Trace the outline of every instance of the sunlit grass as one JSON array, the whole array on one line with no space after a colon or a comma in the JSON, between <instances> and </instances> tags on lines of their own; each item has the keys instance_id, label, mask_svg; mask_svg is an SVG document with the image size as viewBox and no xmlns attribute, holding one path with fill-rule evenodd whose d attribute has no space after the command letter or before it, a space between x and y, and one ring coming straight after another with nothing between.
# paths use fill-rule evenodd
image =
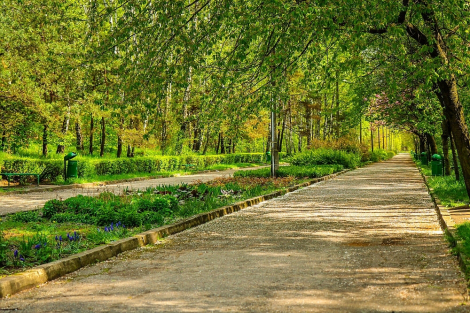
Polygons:
<instances>
[{"instance_id":1,"label":"sunlit grass","mask_svg":"<svg viewBox=\"0 0 470 313\"><path fill-rule=\"evenodd\" d=\"M446 176L432 176L431 166L423 166L418 162L423 172L423 174L427 176L429 187L433 189L436 195L441 201L444 206L451 207L463 206L469 203L469 198L466 189L465 184L462 178L457 182L454 175Z\"/></svg>"}]
</instances>

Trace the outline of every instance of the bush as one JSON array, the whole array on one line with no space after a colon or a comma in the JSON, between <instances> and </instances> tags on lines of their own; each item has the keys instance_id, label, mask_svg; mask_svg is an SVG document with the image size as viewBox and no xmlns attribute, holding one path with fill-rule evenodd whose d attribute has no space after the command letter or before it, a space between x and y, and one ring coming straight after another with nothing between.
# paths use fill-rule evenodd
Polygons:
<instances>
[{"instance_id":1,"label":"bush","mask_svg":"<svg viewBox=\"0 0 470 313\"><path fill-rule=\"evenodd\" d=\"M64 203L65 202L55 199L46 202L42 210L43 214L43 217L50 219L53 216L58 213L61 213L65 211L67 207Z\"/></svg>"},{"instance_id":2,"label":"bush","mask_svg":"<svg viewBox=\"0 0 470 313\"><path fill-rule=\"evenodd\" d=\"M368 154L363 156L363 162L369 161L376 162L387 160L394 156L396 154L392 151L388 151L381 149L376 149L373 151L368 151Z\"/></svg>"},{"instance_id":3,"label":"bush","mask_svg":"<svg viewBox=\"0 0 470 313\"><path fill-rule=\"evenodd\" d=\"M292 165L301 166L321 165L338 164L342 165L346 168L354 168L360 165L361 157L359 153L355 153L338 150L327 149L321 148L322 149L310 150L292 156L289 160Z\"/></svg>"},{"instance_id":4,"label":"bush","mask_svg":"<svg viewBox=\"0 0 470 313\"><path fill-rule=\"evenodd\" d=\"M324 176L329 175L341 171L344 167L341 165L321 165L317 166L284 166L280 167L276 173L278 177L285 177L292 176L298 178L315 178ZM264 168L262 169L246 171L238 171L234 173L234 177L270 177L270 168Z\"/></svg>"},{"instance_id":5,"label":"bush","mask_svg":"<svg viewBox=\"0 0 470 313\"><path fill-rule=\"evenodd\" d=\"M27 223L30 222L36 222L40 220L39 212L37 211L27 211L23 212L20 212L10 215L9 219L12 221L19 222Z\"/></svg>"}]
</instances>

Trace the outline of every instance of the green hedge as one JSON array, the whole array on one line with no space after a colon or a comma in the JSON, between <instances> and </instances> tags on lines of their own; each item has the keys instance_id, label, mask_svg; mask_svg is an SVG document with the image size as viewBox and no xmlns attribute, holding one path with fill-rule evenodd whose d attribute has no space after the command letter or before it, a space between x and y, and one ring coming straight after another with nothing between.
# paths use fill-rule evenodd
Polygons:
<instances>
[{"instance_id":1,"label":"green hedge","mask_svg":"<svg viewBox=\"0 0 470 313\"><path fill-rule=\"evenodd\" d=\"M298 178L315 178L324 176L332 174L340 171L345 168L341 165L337 164L335 165L328 165L306 166L281 166L276 173L278 177L285 177L292 176ZM271 168L262 168L262 169L242 171L238 171L234 173L234 177L270 177L271 172Z\"/></svg>"},{"instance_id":2,"label":"green hedge","mask_svg":"<svg viewBox=\"0 0 470 313\"><path fill-rule=\"evenodd\" d=\"M346 168L354 168L360 165L361 160L361 156L359 153L347 152L346 151L329 149L319 148L321 149L309 150L292 156L289 160L292 165L301 166L321 165L338 164L342 165Z\"/></svg>"},{"instance_id":3,"label":"green hedge","mask_svg":"<svg viewBox=\"0 0 470 313\"><path fill-rule=\"evenodd\" d=\"M90 177L96 175L109 175L146 172L176 171L184 168L186 164L192 164L196 165L198 169L203 169L216 164L253 163L261 163L265 161L265 155L261 153L257 153L241 154L215 155L175 156L147 157L100 159L82 159L77 156L78 164L78 177ZM59 160L46 160L26 158L3 159L0 163L2 165L1 172L5 173L9 172L18 173L43 173L40 180L54 181L58 180L62 176L63 170L63 161ZM286 156L281 152L280 157Z\"/></svg>"},{"instance_id":4,"label":"green hedge","mask_svg":"<svg viewBox=\"0 0 470 313\"><path fill-rule=\"evenodd\" d=\"M376 162L387 160L395 156L395 152L381 149L376 149L373 151L367 151L369 152L363 154L362 157L362 161L365 162L369 161Z\"/></svg>"}]
</instances>

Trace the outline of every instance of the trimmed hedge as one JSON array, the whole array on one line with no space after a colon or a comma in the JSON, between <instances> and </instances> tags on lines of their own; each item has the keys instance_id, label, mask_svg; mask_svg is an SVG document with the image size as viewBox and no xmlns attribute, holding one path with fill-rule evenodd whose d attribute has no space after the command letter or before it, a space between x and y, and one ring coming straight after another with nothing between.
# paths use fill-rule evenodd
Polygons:
<instances>
[{"instance_id":1,"label":"trimmed hedge","mask_svg":"<svg viewBox=\"0 0 470 313\"><path fill-rule=\"evenodd\" d=\"M355 168L360 165L361 160L361 156L359 153L347 152L346 151L329 149L319 148L321 149L310 150L297 154L291 157L289 161L293 165L300 166L323 165L329 165L338 164L342 165L346 168Z\"/></svg>"},{"instance_id":2,"label":"trimmed hedge","mask_svg":"<svg viewBox=\"0 0 470 313\"><path fill-rule=\"evenodd\" d=\"M341 165L337 164L335 165L328 165L306 166L281 166L276 173L278 177L285 177L292 176L298 178L315 178L324 176L332 174L340 171L345 168ZM262 169L243 171L238 171L234 173L234 177L270 177L271 172L271 168L262 168Z\"/></svg>"},{"instance_id":3,"label":"trimmed hedge","mask_svg":"<svg viewBox=\"0 0 470 313\"><path fill-rule=\"evenodd\" d=\"M265 161L265 154L261 153L241 154L214 155L174 156L148 157L102 159L84 159L76 158L78 161L78 177L84 177L133 173L144 172L153 173L151 172L174 171L184 169L186 164L194 164L199 169L203 169L216 164L251 163L261 163ZM11 158L2 160L1 172L5 173L9 172L18 173L42 173L40 180L55 181L61 178L63 173L63 160L46 160L26 158ZM286 154L280 153L281 158Z\"/></svg>"}]
</instances>

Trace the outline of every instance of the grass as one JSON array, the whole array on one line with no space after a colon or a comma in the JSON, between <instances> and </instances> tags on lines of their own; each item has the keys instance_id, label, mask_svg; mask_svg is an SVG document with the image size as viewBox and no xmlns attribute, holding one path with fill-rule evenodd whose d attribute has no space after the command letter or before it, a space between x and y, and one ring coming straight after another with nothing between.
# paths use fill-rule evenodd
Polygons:
<instances>
[{"instance_id":1,"label":"grass","mask_svg":"<svg viewBox=\"0 0 470 313\"><path fill-rule=\"evenodd\" d=\"M466 189L465 184L462 177L459 181L456 181L454 175L446 176L432 176L432 172L430 166L423 166L418 160L417 165L421 168L424 175L427 176L429 187L433 189L436 195L441 201L444 206L451 207L463 206L469 203L469 198Z\"/></svg>"}]
</instances>

